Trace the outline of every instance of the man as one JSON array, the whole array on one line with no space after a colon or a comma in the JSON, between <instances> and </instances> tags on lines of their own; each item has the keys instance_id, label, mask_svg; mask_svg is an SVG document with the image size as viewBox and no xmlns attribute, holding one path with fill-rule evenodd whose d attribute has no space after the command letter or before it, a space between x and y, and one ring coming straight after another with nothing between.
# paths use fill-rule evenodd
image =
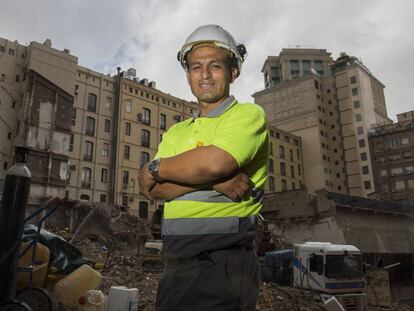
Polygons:
<instances>
[{"instance_id":1,"label":"man","mask_svg":"<svg viewBox=\"0 0 414 311\"><path fill-rule=\"evenodd\" d=\"M250 311L255 309L259 285L258 266L254 250L254 242L256 218L262 206L261 199L265 182L268 157L268 137L265 114L258 105L238 103L230 93L230 86L239 75L246 53L244 45L237 45L229 32L216 25L206 25L198 28L189 36L177 57L186 71L189 85L199 104L199 113L192 118L176 124L164 134L155 160L144 166L139 177L141 192L148 198L165 200L163 227L165 264L165 270L159 285L156 310L211 310L220 311L241 310Z\"/></svg>"}]
</instances>

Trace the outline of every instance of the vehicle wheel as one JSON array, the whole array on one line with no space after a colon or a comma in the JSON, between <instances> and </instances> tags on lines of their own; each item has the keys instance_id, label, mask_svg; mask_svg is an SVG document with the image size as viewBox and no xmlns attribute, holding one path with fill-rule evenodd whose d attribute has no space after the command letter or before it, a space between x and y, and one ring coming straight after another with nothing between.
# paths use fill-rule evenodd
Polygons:
<instances>
[{"instance_id":1,"label":"vehicle wheel","mask_svg":"<svg viewBox=\"0 0 414 311\"><path fill-rule=\"evenodd\" d=\"M0 311L33 311L33 309L25 303L23 302L19 302L15 301L17 302L9 302L0 306Z\"/></svg>"},{"instance_id":2,"label":"vehicle wheel","mask_svg":"<svg viewBox=\"0 0 414 311\"><path fill-rule=\"evenodd\" d=\"M40 288L32 287L34 288L29 288L25 289L18 294L17 299L17 300L25 303L30 306L33 311L51 311L52 309L52 304L51 299L49 295L46 290Z\"/></svg>"}]
</instances>

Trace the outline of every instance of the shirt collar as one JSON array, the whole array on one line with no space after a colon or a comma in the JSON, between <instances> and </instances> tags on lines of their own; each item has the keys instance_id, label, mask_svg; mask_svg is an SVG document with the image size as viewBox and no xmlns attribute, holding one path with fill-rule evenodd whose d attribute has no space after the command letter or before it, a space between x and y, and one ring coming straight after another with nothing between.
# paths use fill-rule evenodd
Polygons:
<instances>
[{"instance_id":1,"label":"shirt collar","mask_svg":"<svg viewBox=\"0 0 414 311\"><path fill-rule=\"evenodd\" d=\"M220 105L216 107L212 110L207 113L204 117L209 118L213 118L218 116L225 112L227 109L237 102L235 99L236 98L232 95L231 95L223 101ZM200 116L200 112L197 112L193 114L193 119L199 118Z\"/></svg>"}]
</instances>

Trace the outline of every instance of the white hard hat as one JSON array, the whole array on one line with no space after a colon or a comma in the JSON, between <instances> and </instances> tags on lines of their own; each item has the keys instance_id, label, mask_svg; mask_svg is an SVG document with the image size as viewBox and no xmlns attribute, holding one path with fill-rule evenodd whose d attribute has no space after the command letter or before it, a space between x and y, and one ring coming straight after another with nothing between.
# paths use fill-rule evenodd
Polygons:
<instances>
[{"instance_id":1,"label":"white hard hat","mask_svg":"<svg viewBox=\"0 0 414 311\"><path fill-rule=\"evenodd\" d=\"M233 56L239 72L240 73L242 65L246 57L247 53L245 46L242 44L237 44L232 35L227 31L220 26L216 25L205 25L199 27L193 32L190 35L186 40L184 44L178 54L177 57L184 69L187 69L186 58L187 54L191 51L194 46L205 43L211 43L230 52Z\"/></svg>"}]
</instances>

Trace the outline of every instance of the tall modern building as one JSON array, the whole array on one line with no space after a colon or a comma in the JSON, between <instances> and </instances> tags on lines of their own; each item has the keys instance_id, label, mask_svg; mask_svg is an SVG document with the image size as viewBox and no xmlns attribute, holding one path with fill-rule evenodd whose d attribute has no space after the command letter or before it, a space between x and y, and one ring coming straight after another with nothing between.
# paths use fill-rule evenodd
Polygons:
<instances>
[{"instance_id":1,"label":"tall modern building","mask_svg":"<svg viewBox=\"0 0 414 311\"><path fill-rule=\"evenodd\" d=\"M383 90L384 86L357 58L342 54L337 60L333 60L330 53L323 49L283 49L278 56L269 56L262 67L265 88L253 95L255 102L265 109L270 124L280 129L301 137L304 157L303 161L305 176L305 184L310 192L323 188L330 191L359 196L365 196L375 191L367 135L369 129L379 125L390 123L387 114Z\"/></svg>"},{"instance_id":2,"label":"tall modern building","mask_svg":"<svg viewBox=\"0 0 414 311\"><path fill-rule=\"evenodd\" d=\"M53 48L50 39L43 43L33 42L26 46L14 41L0 38L0 136L0 181L4 181L5 175L14 160L14 146L26 147L28 151L27 162L33 176L29 204L38 205L51 196L67 197L74 200L120 204L128 206L131 212L139 215L144 218L151 218L154 212L159 211L163 202L151 201L140 195L137 177L139 168L153 158L163 133L174 124L190 116L197 108L196 104L165 93L157 89L154 81L137 77L134 69L111 76L80 66L77 58L66 49L62 51Z\"/></svg>"},{"instance_id":3,"label":"tall modern building","mask_svg":"<svg viewBox=\"0 0 414 311\"><path fill-rule=\"evenodd\" d=\"M369 144L371 152L371 159L374 171L374 179L376 192L380 199L391 201L396 201L413 204L414 202L414 111L402 113L397 115L398 122L374 128L369 134Z\"/></svg>"}]
</instances>

